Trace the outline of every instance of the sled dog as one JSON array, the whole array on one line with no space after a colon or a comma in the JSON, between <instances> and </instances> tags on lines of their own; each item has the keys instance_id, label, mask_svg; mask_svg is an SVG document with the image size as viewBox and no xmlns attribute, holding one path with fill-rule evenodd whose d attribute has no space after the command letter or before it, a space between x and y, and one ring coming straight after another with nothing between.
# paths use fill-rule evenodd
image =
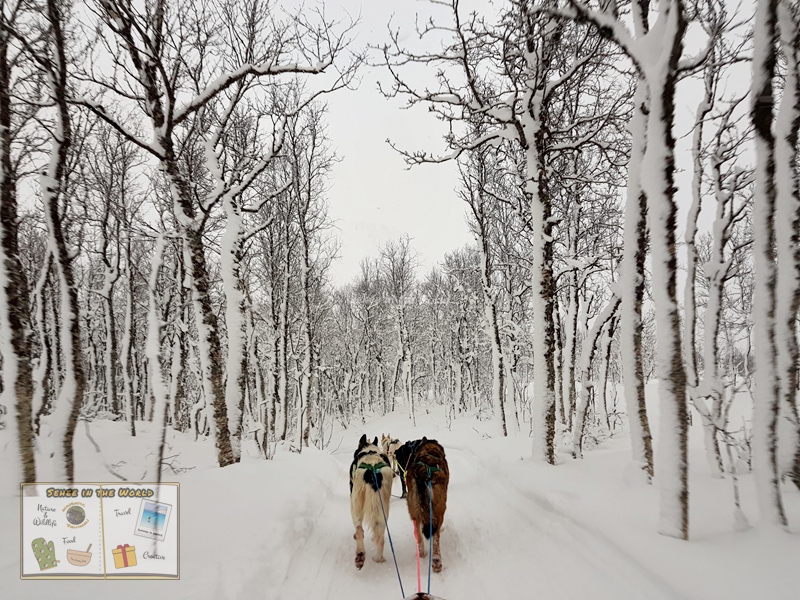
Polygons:
<instances>
[{"instance_id":1,"label":"sled dog","mask_svg":"<svg viewBox=\"0 0 800 600\"><path fill-rule=\"evenodd\" d=\"M407 503L409 514L417 529L420 556L425 556L426 552L423 538L432 539L432 569L436 572L440 572L442 568L440 545L440 534L444 521L449 480L449 469L443 448L437 441L423 437L421 440L407 442L396 451L396 457L401 469L405 475L407 490ZM428 482L432 491L432 521Z\"/></svg>"},{"instance_id":2,"label":"sled dog","mask_svg":"<svg viewBox=\"0 0 800 600\"><path fill-rule=\"evenodd\" d=\"M390 434L382 434L381 439L381 446L390 460L390 465L394 473L400 476L400 478L402 489L401 498L406 498L406 486L405 479L398 467L398 463L395 455L396 451L401 445L400 439L393 439Z\"/></svg>"},{"instance_id":3,"label":"sled dog","mask_svg":"<svg viewBox=\"0 0 800 600\"><path fill-rule=\"evenodd\" d=\"M365 434L361 436L350 469L350 486L351 514L355 530L356 550L355 565L359 570L363 567L365 560L364 533L362 523L366 523L372 531L372 538L376 547L375 562L384 562L384 535L385 529L384 512L388 521L393 474L388 456L379 449L377 436L373 442L368 442Z\"/></svg>"}]
</instances>

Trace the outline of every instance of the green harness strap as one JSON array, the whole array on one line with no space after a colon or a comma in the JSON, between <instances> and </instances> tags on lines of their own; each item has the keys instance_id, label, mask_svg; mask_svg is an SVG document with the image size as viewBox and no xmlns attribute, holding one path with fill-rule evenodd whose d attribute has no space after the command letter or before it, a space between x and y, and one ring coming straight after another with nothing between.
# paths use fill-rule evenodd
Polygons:
<instances>
[{"instance_id":1,"label":"green harness strap","mask_svg":"<svg viewBox=\"0 0 800 600\"><path fill-rule=\"evenodd\" d=\"M390 466L383 463L379 463L374 465L370 465L365 463L360 463L357 468L360 469L364 469L372 471L373 473L378 472L383 468Z\"/></svg>"},{"instance_id":2,"label":"green harness strap","mask_svg":"<svg viewBox=\"0 0 800 600\"><path fill-rule=\"evenodd\" d=\"M422 462L418 462L417 464L426 468L427 472L427 477L429 481L431 479L431 475L432 473L442 471L442 469L437 466L432 467Z\"/></svg>"},{"instance_id":3,"label":"green harness strap","mask_svg":"<svg viewBox=\"0 0 800 600\"><path fill-rule=\"evenodd\" d=\"M418 461L417 464L426 468L427 474L428 479L430 479L432 473L442 471L442 469L436 466L432 467L422 462ZM407 472L398 461L398 468L401 472L403 478L406 478Z\"/></svg>"}]
</instances>

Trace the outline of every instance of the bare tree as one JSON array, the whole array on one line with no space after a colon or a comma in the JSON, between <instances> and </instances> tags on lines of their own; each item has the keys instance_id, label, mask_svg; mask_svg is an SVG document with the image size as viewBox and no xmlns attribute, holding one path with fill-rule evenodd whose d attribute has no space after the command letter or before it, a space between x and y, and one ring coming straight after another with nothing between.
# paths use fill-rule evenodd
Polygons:
<instances>
[{"instance_id":1,"label":"bare tree","mask_svg":"<svg viewBox=\"0 0 800 600\"><path fill-rule=\"evenodd\" d=\"M493 264L496 260L494 248L493 231L492 201L489 181L495 171L486 147L481 147L471 154L469 162L460 169L463 188L459 195L468 203L471 213L470 226L478 244L480 260L480 271L483 294L484 316L487 337L490 341L492 361L492 404L498 419L502 435L507 437L508 433L505 410L506 386L510 383L506 381L506 369L500 329L499 304L500 289L493 281Z\"/></svg>"},{"instance_id":2,"label":"bare tree","mask_svg":"<svg viewBox=\"0 0 800 600\"><path fill-rule=\"evenodd\" d=\"M54 406L46 421L52 433L62 440L62 449L48 449L56 461L51 463L53 480L74 481L74 463L73 438L83 398L85 379L82 354L78 295L72 261L72 253L69 248L63 221L64 205L67 201L70 171L68 163L72 146L73 122L69 109L69 90L68 69L70 57L67 52L66 31L69 15L67 4L58 0L49 0L40 10L42 36L32 44L17 31L13 32L35 61L48 83L47 98L53 107L51 119L47 127L50 138L49 159L45 173L41 178L42 195L50 254L54 257L54 270L58 283L59 309L59 340L63 355L63 377Z\"/></svg>"},{"instance_id":3,"label":"bare tree","mask_svg":"<svg viewBox=\"0 0 800 600\"><path fill-rule=\"evenodd\" d=\"M581 353L581 388L580 401L577 407L573 439L573 458L583 458L582 448L585 423L588 410L591 391L595 388L595 382L590 379L590 370L597 346L602 334L606 329L610 328L621 301L618 296L614 294L603 310L597 317L584 341L584 346ZM606 381L601 380L604 386Z\"/></svg>"},{"instance_id":4,"label":"bare tree","mask_svg":"<svg viewBox=\"0 0 800 600\"><path fill-rule=\"evenodd\" d=\"M405 236L396 241L389 241L380 250L380 266L381 284L385 289L394 313L396 333L396 363L392 386L393 392L399 383L400 390L405 405L408 409L412 423L416 423L412 374L413 362L411 334L409 323L409 307L415 286L414 270L416 265L410 238Z\"/></svg>"},{"instance_id":5,"label":"bare tree","mask_svg":"<svg viewBox=\"0 0 800 600\"><path fill-rule=\"evenodd\" d=\"M438 156L419 151L404 154L410 164L451 160L486 145L497 146L503 140L511 140L519 153L519 184L526 197L525 218L529 225L532 322L534 401L537 408L533 412L533 455L538 460L555 463L554 435L555 429L554 311L555 285L553 276L552 201L548 184L547 154L550 129L550 107L563 92L566 86L597 67L596 60L605 41L566 20L533 9L533 3L526 0L515 0L501 10L497 24L488 24L476 14L463 15L457 0L448 3L450 22L447 26L429 22L419 32L420 37L445 35L445 41L439 51L416 53L401 46L397 32L392 32L392 45L384 48L384 61L392 74L393 86L386 95L402 95L411 104L424 104L451 128L445 139L451 152ZM413 88L402 76L400 68L411 64L420 64L439 69L434 90ZM605 125L602 119L589 119L576 138L589 140ZM473 121L484 123L480 136L465 124ZM478 73L479 64L491 70L488 74Z\"/></svg>"},{"instance_id":6,"label":"bare tree","mask_svg":"<svg viewBox=\"0 0 800 600\"><path fill-rule=\"evenodd\" d=\"M135 100L153 129L152 141L148 142L131 133L107 105L93 99L83 99L82 104L104 119L155 158L169 184L175 215L185 241L186 260L190 273L205 397L213 405L219 464L223 466L235 462L223 380L223 363L217 316L211 304L209 273L203 240L203 232L209 211L226 194L235 195L230 188L197 200L195 193L201 181L192 181L193 174L181 166L181 145L184 136L206 131L205 113L222 95L255 78L274 77L289 73L312 75L335 70L334 63L347 48L349 27L340 31L322 15L316 23L298 13L285 22L264 14L264 3L254 0L242 11L233 3L220 2L217 7L221 20L217 22L195 3L174 7L163 0L145 6L143 11L129 0L99 0L96 13L111 35L103 38L110 57L121 73L130 73L129 80L109 80L96 73L88 74L98 85L97 89L127 101ZM344 65L327 90L347 85L357 62ZM244 29L250 28L256 37L241 48L238 16L245 19ZM234 56L239 64L231 65L214 57ZM247 20L253 15L265 17L257 25ZM222 43L231 53L219 52L212 47Z\"/></svg>"},{"instance_id":7,"label":"bare tree","mask_svg":"<svg viewBox=\"0 0 800 600\"><path fill-rule=\"evenodd\" d=\"M291 172L291 196L299 234L300 269L300 318L301 326L300 345L302 358L299 364L299 395L298 426L301 445L308 447L314 409L312 405L311 385L315 350L313 342L312 292L315 246L320 243L319 236L326 225L326 216L322 203L327 183L326 179L336 157L330 150L324 124L325 106L313 102L299 116L292 118L288 130L288 153Z\"/></svg>"},{"instance_id":8,"label":"bare tree","mask_svg":"<svg viewBox=\"0 0 800 600\"><path fill-rule=\"evenodd\" d=\"M675 222L677 211L674 180L674 137L673 132L675 89L680 71L694 68L705 60L708 49L692 59L683 59L683 37L688 23L683 0L659 0L657 21L650 30L644 17L649 9L649 1L633 2L631 7L635 14L633 34L622 20L616 3L601 3L596 10L577 0L569 0L577 18L593 23L602 34L615 41L633 61L648 93L647 119L637 119L633 135L639 137L632 150L632 155L646 144L640 165L629 165L629 169L642 168L641 188L627 198L641 198L642 191L647 199L647 216L653 260L653 295L658 326L657 356L663 452L664 459L658 476L661 486L660 533L688 540L688 495L686 378L683 361L676 293L676 275ZM627 339L635 341L629 327L637 320L623 313L623 327L627 332ZM644 39L656 52L646 52L637 42ZM644 90L636 95L637 104L644 102ZM637 220L643 214L640 209L632 217ZM635 310L635 305L624 307L623 311ZM641 242L633 246L642 252ZM637 432L636 439L647 439ZM629 283L635 282L635 277L629 277Z\"/></svg>"}]
</instances>

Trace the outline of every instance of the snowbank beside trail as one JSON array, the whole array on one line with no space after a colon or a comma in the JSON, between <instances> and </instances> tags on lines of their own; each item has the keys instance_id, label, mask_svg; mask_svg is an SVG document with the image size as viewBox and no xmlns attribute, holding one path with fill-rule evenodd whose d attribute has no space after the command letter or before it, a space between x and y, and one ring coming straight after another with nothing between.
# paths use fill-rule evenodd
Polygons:
<instances>
[{"instance_id":1,"label":"snowbank beside trail","mask_svg":"<svg viewBox=\"0 0 800 600\"><path fill-rule=\"evenodd\" d=\"M507 438L490 437L495 425L466 416L453 422L451 429L437 412L421 412L415 429L405 413L372 418L366 425L336 431L327 450L305 449L299 455L279 447L274 460L265 461L246 445L242 463L223 469L215 467L214 443L179 434L170 437L170 450L177 473L164 479L181 483L181 581L20 581L19 576L19 499L15 487L5 487L0 498L0 530L7 542L0 545L0 575L4 583L3 598L30 600L51 596L85 600L110 594L119 599L373 600L377 598L402 598L387 539L385 564L372 562L373 547L367 535L367 562L360 572L354 567L355 545L349 505L348 468L360 434L376 437L386 432L402 440L429 436L445 446L451 473L447 512L441 538L444 572L432 575L431 594L447 600L466 600L484 598L699 599L795 598L800 587L800 534L800 494L786 488L784 498L794 533L774 533L755 528L740 534L733 531L731 482L709 478L700 445L691 444L691 541L686 543L656 534L658 493L652 486L626 486L624 475L631 455L627 435L608 440L576 461L561 455L557 468L531 461L531 439L520 432ZM78 477L90 481L109 480L108 466L130 478L141 477L149 463L120 423L94 422L89 429L102 454L98 454L82 426L77 431ZM413 530L395 479L389 523L406 597L417 592ZM751 522L758 523L752 475L741 477L742 507ZM0 472L14 459L7 451L0 455ZM422 586L427 589L427 563L423 563Z\"/></svg>"}]
</instances>

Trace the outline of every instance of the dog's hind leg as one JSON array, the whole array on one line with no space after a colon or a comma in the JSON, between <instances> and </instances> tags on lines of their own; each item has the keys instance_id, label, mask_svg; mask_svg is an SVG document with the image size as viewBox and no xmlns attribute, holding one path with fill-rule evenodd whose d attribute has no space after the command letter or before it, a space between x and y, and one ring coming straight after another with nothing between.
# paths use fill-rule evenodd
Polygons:
<instances>
[{"instance_id":1,"label":"dog's hind leg","mask_svg":"<svg viewBox=\"0 0 800 600\"><path fill-rule=\"evenodd\" d=\"M383 521L373 523L373 533L372 538L376 548L376 553L373 559L376 562L381 563L386 561L383 555L385 542L385 527Z\"/></svg>"},{"instance_id":2,"label":"dog's hind leg","mask_svg":"<svg viewBox=\"0 0 800 600\"><path fill-rule=\"evenodd\" d=\"M382 498L382 505L380 514L376 511L374 521L372 524L373 538L376 548L376 553L374 560L379 563L385 562L384 553L386 524L384 517L388 520L391 495L391 486L387 485L383 485L376 494L380 494L379 502Z\"/></svg>"},{"instance_id":3,"label":"dog's hind leg","mask_svg":"<svg viewBox=\"0 0 800 600\"><path fill-rule=\"evenodd\" d=\"M351 495L351 513L355 529L354 538L356 541L356 550L355 565L359 570L363 567L365 560L364 533L362 525L364 514L364 491L363 484Z\"/></svg>"},{"instance_id":4,"label":"dog's hind leg","mask_svg":"<svg viewBox=\"0 0 800 600\"><path fill-rule=\"evenodd\" d=\"M420 557L424 557L428 555L427 554L423 533L423 525L421 521L415 523L417 530L417 537L418 541L419 553Z\"/></svg>"},{"instance_id":5,"label":"dog's hind leg","mask_svg":"<svg viewBox=\"0 0 800 600\"><path fill-rule=\"evenodd\" d=\"M357 525L355 531L354 538L357 544L355 561L355 565L359 570L363 567L365 560L364 533L362 525Z\"/></svg>"},{"instance_id":6,"label":"dog's hind leg","mask_svg":"<svg viewBox=\"0 0 800 600\"><path fill-rule=\"evenodd\" d=\"M440 550L440 529L433 535L432 548L432 570L437 573L441 572L442 568L442 564Z\"/></svg>"}]
</instances>

